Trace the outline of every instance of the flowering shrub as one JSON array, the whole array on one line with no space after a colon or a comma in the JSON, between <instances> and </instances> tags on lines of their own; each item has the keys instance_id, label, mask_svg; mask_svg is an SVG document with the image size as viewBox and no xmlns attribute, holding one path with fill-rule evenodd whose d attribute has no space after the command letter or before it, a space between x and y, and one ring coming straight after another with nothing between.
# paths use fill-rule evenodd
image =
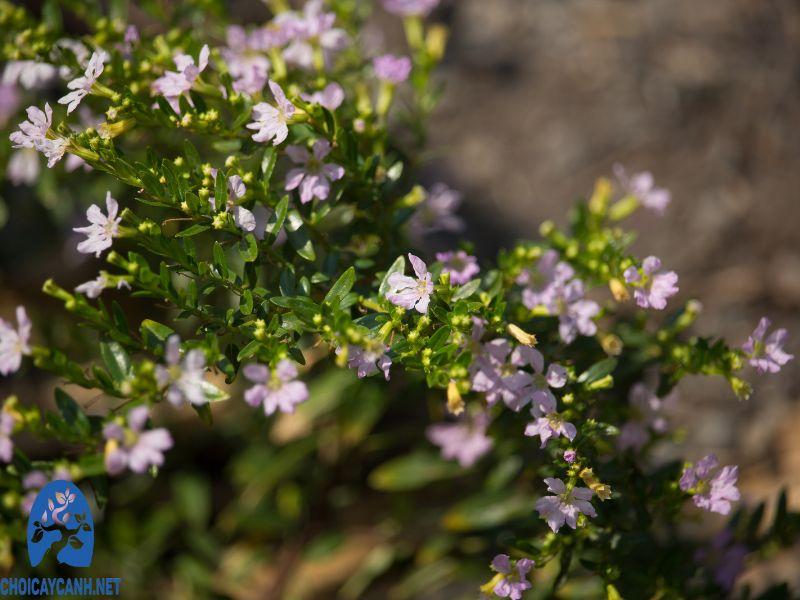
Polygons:
<instances>
[{"instance_id":1,"label":"flowering shrub","mask_svg":"<svg viewBox=\"0 0 800 600\"><path fill-rule=\"evenodd\" d=\"M421 380L436 393L438 421L417 436L424 448L376 465L368 481L378 491L404 493L474 472L484 489L469 498L449 497L445 528L480 537L481 561L495 573L481 589L484 595L520 599L527 590L557 590L573 579L592 581L588 593L609 597L717 597L731 588L745 560L796 540L800 517L788 512L782 496L772 527L759 528L763 512L738 505L737 466L720 466L714 455L664 462L652 457L655 446L675 439L669 419L677 384L688 374L723 377L740 400L752 394L745 375L775 373L790 360L783 328L768 335L769 319L762 319L750 339L737 345L687 333L701 309L697 300L678 305L679 276L653 255L640 260L629 249L634 238L623 221L641 207L657 217L669 208L670 193L655 186L651 175L615 169L617 185L600 178L587 202L577 204L565 231L543 222L538 240L520 242L489 263L472 256L470 243L431 256L425 253L426 236L461 231L458 194L441 184L425 190L413 181L426 119L438 92L430 75L444 52L445 30L424 22L437 1L385 0L381 8L404 19L408 55L371 55L358 38L370 6L345 0L310 0L298 11L272 1L272 18L262 25L210 30L188 26L206 8L189 3L164 34L142 36L134 26L85 10L86 35L70 39L55 18L39 21L23 8L0 2L5 67L1 113L8 122L25 96L32 103L9 137L8 179L17 183L36 181L43 156L51 170L91 169L109 188L86 212L76 251L106 262L97 277L69 291L50 278L43 287L77 323L97 333L97 356L85 364L53 344L37 343L36 323L47 318L18 307L15 320L0 320L0 374L10 376L30 363L109 400L107 413L89 411L60 388L56 393L57 412L41 411L12 396L0 411L0 457L3 485L14 493L3 507L6 538L21 542L26 492L42 485L42 477L65 477L89 483L102 506L108 479L126 472L154 475L168 463L176 442L161 422L164 403L212 424L216 403L243 402L268 416L299 413L316 400L305 381L312 364L330 361L362 378ZM14 442L23 431L70 447L69 458L31 462ZM732 517L710 545L681 533L678 525L706 511ZM150 316L134 321L118 301L104 298L111 289L144 301ZM45 96L58 77L65 79L57 102ZM439 551L459 557L459 546L448 537ZM364 404L350 411L384 410Z\"/></svg>"}]
</instances>

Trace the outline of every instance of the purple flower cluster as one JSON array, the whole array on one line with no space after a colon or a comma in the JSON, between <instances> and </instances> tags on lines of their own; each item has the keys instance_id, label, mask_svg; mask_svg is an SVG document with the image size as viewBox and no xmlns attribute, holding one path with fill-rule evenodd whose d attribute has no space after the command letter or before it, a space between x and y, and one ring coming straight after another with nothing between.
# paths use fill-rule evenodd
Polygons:
<instances>
[{"instance_id":1,"label":"purple flower cluster","mask_svg":"<svg viewBox=\"0 0 800 600\"><path fill-rule=\"evenodd\" d=\"M742 349L749 358L750 365L754 367L760 374L769 373L778 373L782 367L795 357L785 352L783 348L787 340L788 334L786 329L782 328L777 329L764 339L772 321L766 317L762 317L754 331L743 345Z\"/></svg>"},{"instance_id":2,"label":"purple flower cluster","mask_svg":"<svg viewBox=\"0 0 800 600\"><path fill-rule=\"evenodd\" d=\"M680 489L693 495L693 501L696 506L719 514L726 515L731 511L731 503L740 500L740 492L736 486L738 477L738 466L726 466L718 470L712 477L712 473L719 465L718 460L714 454L710 454L699 460L695 465L685 467L679 482Z\"/></svg>"},{"instance_id":3,"label":"purple flower cluster","mask_svg":"<svg viewBox=\"0 0 800 600\"><path fill-rule=\"evenodd\" d=\"M559 333L563 341L569 345L579 334L589 336L594 335L598 329L593 319L600 313L600 306L595 302L584 298L585 293L583 281L575 276L575 272L571 265L561 260L556 250L548 250L540 257L534 270L524 270L517 278L517 283L524 287L522 294L522 303L531 310L542 306L551 315L559 317Z\"/></svg>"},{"instance_id":4,"label":"purple flower cluster","mask_svg":"<svg viewBox=\"0 0 800 600\"><path fill-rule=\"evenodd\" d=\"M436 424L428 427L426 433L430 442L440 447L442 456L446 459L454 459L464 468L469 468L491 449L493 445L493 440L486 433L490 420L488 414L481 412L472 416L464 414L458 421Z\"/></svg>"},{"instance_id":5,"label":"purple flower cluster","mask_svg":"<svg viewBox=\"0 0 800 600\"><path fill-rule=\"evenodd\" d=\"M306 69L315 68L315 47L321 52L324 66L329 66L335 54L347 46L349 42L349 37L343 29L334 27L336 16L333 12L324 12L322 0L310 0L304 6L302 13L288 11L279 14L274 23L279 29L284 42L288 41L289 45L283 50L283 57L287 63Z\"/></svg>"},{"instance_id":6,"label":"purple flower cluster","mask_svg":"<svg viewBox=\"0 0 800 600\"><path fill-rule=\"evenodd\" d=\"M253 95L261 92L267 81L270 67L270 62L263 52L269 49L264 36L260 29L248 34L244 28L238 25L228 26L226 33L226 40L227 46L220 50L228 70L233 80L233 89L237 92Z\"/></svg>"},{"instance_id":7,"label":"purple flower cluster","mask_svg":"<svg viewBox=\"0 0 800 600\"><path fill-rule=\"evenodd\" d=\"M555 495L542 497L537 501L535 506L541 517L545 520L552 531L556 532L565 524L576 530L578 515L583 514L589 517L596 517L596 512L590 501L593 494L591 489L583 487L574 487L569 490L562 480L557 478L546 478L547 490Z\"/></svg>"},{"instance_id":8,"label":"purple flower cluster","mask_svg":"<svg viewBox=\"0 0 800 600\"><path fill-rule=\"evenodd\" d=\"M127 417L127 427L116 421L108 422L103 429L103 435L106 441L105 452L105 466L108 473L112 475L117 475L121 473L127 468L136 473L143 473L152 466L161 466L164 461L164 452L172 447L173 443L172 437L167 429L163 428L154 429L145 431L145 426L150 413L146 406L138 406L129 411Z\"/></svg>"},{"instance_id":9,"label":"purple flower cluster","mask_svg":"<svg viewBox=\"0 0 800 600\"><path fill-rule=\"evenodd\" d=\"M634 297L637 305L643 308L651 308L662 311L666 306L667 300L680 290L677 286L678 276L674 271L660 272L661 266L661 260L654 256L649 256L643 261L641 270L633 266L627 268L624 273L625 281L634 286Z\"/></svg>"},{"instance_id":10,"label":"purple flower cluster","mask_svg":"<svg viewBox=\"0 0 800 600\"><path fill-rule=\"evenodd\" d=\"M469 255L462 249L457 251L450 251L436 254L436 259L443 264L443 271L449 274L451 283L455 285L464 285L474 278L480 271L476 257Z\"/></svg>"},{"instance_id":11,"label":"purple flower cluster","mask_svg":"<svg viewBox=\"0 0 800 600\"><path fill-rule=\"evenodd\" d=\"M498 554L493 559L491 565L492 569L502 576L493 587L492 591L496 596L513 600L521 600L525 591L532 588L532 584L527 579L528 574L534 566L534 561L527 558L517 560L513 569L510 558L507 554Z\"/></svg>"}]
</instances>

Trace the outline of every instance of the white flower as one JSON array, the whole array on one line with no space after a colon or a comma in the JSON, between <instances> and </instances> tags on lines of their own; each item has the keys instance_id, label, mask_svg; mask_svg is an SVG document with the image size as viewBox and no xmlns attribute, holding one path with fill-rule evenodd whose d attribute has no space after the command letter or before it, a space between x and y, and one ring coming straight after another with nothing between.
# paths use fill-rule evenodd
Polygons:
<instances>
[{"instance_id":1,"label":"white flower","mask_svg":"<svg viewBox=\"0 0 800 600\"><path fill-rule=\"evenodd\" d=\"M92 86L103 71L104 67L104 59L106 55L104 51L96 52L92 54L87 67L83 76L77 78L69 82L66 86L72 91L58 100L59 104L66 104L68 114L75 110L85 96L89 94Z\"/></svg>"},{"instance_id":2,"label":"white flower","mask_svg":"<svg viewBox=\"0 0 800 600\"><path fill-rule=\"evenodd\" d=\"M6 175L11 183L16 186L21 185L31 185L36 182L40 171L39 159L36 151L30 148L21 148L11 154L6 170Z\"/></svg>"},{"instance_id":3,"label":"white flower","mask_svg":"<svg viewBox=\"0 0 800 600\"><path fill-rule=\"evenodd\" d=\"M110 287L113 287L114 283L109 278L105 272L101 272L96 279L88 281L76 287L75 291L93 299L99 297L103 290ZM119 289L125 288L130 289L129 283L123 279L119 279L116 284L116 288Z\"/></svg>"},{"instance_id":4,"label":"white flower","mask_svg":"<svg viewBox=\"0 0 800 600\"><path fill-rule=\"evenodd\" d=\"M295 107L286 97L281 87L276 83L270 80L268 83L276 102L276 107L264 102L260 102L253 107L254 122L248 124L247 128L258 131L251 138L259 142L273 141L273 145L278 145L288 137L288 122L294 114Z\"/></svg>"},{"instance_id":5,"label":"white flower","mask_svg":"<svg viewBox=\"0 0 800 600\"><path fill-rule=\"evenodd\" d=\"M18 370L20 366L22 357L31 353L29 342L31 331L31 322L23 306L17 306L16 315L18 325L16 329L9 323L0 318L0 374L7 375Z\"/></svg>"},{"instance_id":6,"label":"white flower","mask_svg":"<svg viewBox=\"0 0 800 600\"><path fill-rule=\"evenodd\" d=\"M12 84L19 83L25 90L37 89L42 87L54 79L57 73L56 67L47 63L38 63L34 61L11 61L6 64L2 79L3 84Z\"/></svg>"},{"instance_id":7,"label":"white flower","mask_svg":"<svg viewBox=\"0 0 800 600\"><path fill-rule=\"evenodd\" d=\"M117 217L118 209L118 204L108 191L106 198L106 205L108 214L104 215L97 205L90 206L86 213L90 226L73 229L77 232L87 234L87 239L79 243L77 247L79 252L88 254L93 252L98 258L103 251L111 247L113 238L118 236L121 218Z\"/></svg>"},{"instance_id":8,"label":"white flower","mask_svg":"<svg viewBox=\"0 0 800 600\"><path fill-rule=\"evenodd\" d=\"M414 309L423 314L427 313L430 296L434 289L434 285L425 263L415 255L409 253L409 258L417 278L407 276L400 272L392 273L388 278L389 289L386 293L386 298L393 304L408 309Z\"/></svg>"},{"instance_id":9,"label":"white flower","mask_svg":"<svg viewBox=\"0 0 800 600\"><path fill-rule=\"evenodd\" d=\"M69 142L63 138L48 139L47 134L52 122L52 110L46 102L44 112L33 105L26 110L28 119L19 125L19 130L12 133L9 138L13 143L13 148L34 148L45 155L48 159L48 167L53 167L63 156Z\"/></svg>"}]
</instances>

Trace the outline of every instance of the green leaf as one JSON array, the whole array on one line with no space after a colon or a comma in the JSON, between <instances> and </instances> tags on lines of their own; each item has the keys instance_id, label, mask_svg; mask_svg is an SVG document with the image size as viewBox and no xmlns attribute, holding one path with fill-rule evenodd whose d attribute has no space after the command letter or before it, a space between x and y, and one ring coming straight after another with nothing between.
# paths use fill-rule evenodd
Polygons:
<instances>
[{"instance_id":1,"label":"green leaf","mask_svg":"<svg viewBox=\"0 0 800 600\"><path fill-rule=\"evenodd\" d=\"M213 262L219 274L222 278L226 278L229 272L224 251L221 244L218 241L214 243L213 252Z\"/></svg>"},{"instance_id":2,"label":"green leaf","mask_svg":"<svg viewBox=\"0 0 800 600\"><path fill-rule=\"evenodd\" d=\"M452 478L460 475L465 472L457 463L444 460L440 455L427 451L417 451L411 454L388 461L371 472L368 478L369 485L375 489L382 491L407 491L421 488L431 483Z\"/></svg>"},{"instance_id":3,"label":"green leaf","mask_svg":"<svg viewBox=\"0 0 800 600\"><path fill-rule=\"evenodd\" d=\"M170 336L176 332L170 328L153 320L147 319L141 322L140 331L147 347L152 348L157 348L163 345Z\"/></svg>"},{"instance_id":4,"label":"green leaf","mask_svg":"<svg viewBox=\"0 0 800 600\"><path fill-rule=\"evenodd\" d=\"M253 234L249 233L239 242L239 253L245 263L253 262L258 258L259 252L257 240Z\"/></svg>"},{"instance_id":5,"label":"green leaf","mask_svg":"<svg viewBox=\"0 0 800 600\"><path fill-rule=\"evenodd\" d=\"M119 384L129 377L131 368L130 359L122 346L116 342L100 342L100 349L101 356L109 373L115 382Z\"/></svg>"},{"instance_id":6,"label":"green leaf","mask_svg":"<svg viewBox=\"0 0 800 600\"><path fill-rule=\"evenodd\" d=\"M81 408L72 397L60 388L55 388L55 401L58 409L67 424L77 433L82 436L87 435L90 431L90 424L88 418Z\"/></svg>"},{"instance_id":7,"label":"green leaf","mask_svg":"<svg viewBox=\"0 0 800 600\"><path fill-rule=\"evenodd\" d=\"M176 234L175 237L186 238L194 236L204 232L211 229L210 225L197 223L184 230L181 231Z\"/></svg>"},{"instance_id":8,"label":"green leaf","mask_svg":"<svg viewBox=\"0 0 800 600\"><path fill-rule=\"evenodd\" d=\"M269 236L271 241L277 236L285 221L288 212L289 196L287 195L282 197L276 206L274 214L271 217L266 228L266 231Z\"/></svg>"},{"instance_id":9,"label":"green leaf","mask_svg":"<svg viewBox=\"0 0 800 600\"><path fill-rule=\"evenodd\" d=\"M480 287L481 283L481 279L473 279L456 290L452 297L452 301L457 301L468 298L474 294Z\"/></svg>"},{"instance_id":10,"label":"green leaf","mask_svg":"<svg viewBox=\"0 0 800 600\"><path fill-rule=\"evenodd\" d=\"M529 514L533 505L533 499L523 495L509 495L507 489L471 497L457 504L446 513L443 518L443 523L446 528L455 531L469 531L492 528L502 525L515 518L522 517Z\"/></svg>"},{"instance_id":11,"label":"green leaf","mask_svg":"<svg viewBox=\"0 0 800 600\"><path fill-rule=\"evenodd\" d=\"M215 199L215 208L217 212L224 210L228 199L227 180L225 172L221 169L219 169L216 175L214 191Z\"/></svg>"},{"instance_id":12,"label":"green leaf","mask_svg":"<svg viewBox=\"0 0 800 600\"><path fill-rule=\"evenodd\" d=\"M239 308L240 312L244 315L248 315L252 313L253 307L253 296L251 290L245 290L242 295L240 301Z\"/></svg>"},{"instance_id":13,"label":"green leaf","mask_svg":"<svg viewBox=\"0 0 800 600\"><path fill-rule=\"evenodd\" d=\"M401 254L394 262L387 271L381 281L379 287L379 295L383 297L388 292L389 288L388 278L394 273L403 273L405 270L405 258Z\"/></svg>"},{"instance_id":14,"label":"green leaf","mask_svg":"<svg viewBox=\"0 0 800 600\"><path fill-rule=\"evenodd\" d=\"M607 358L596 363L579 375L577 382L588 385L612 373L616 367L618 360L615 358Z\"/></svg>"},{"instance_id":15,"label":"green leaf","mask_svg":"<svg viewBox=\"0 0 800 600\"><path fill-rule=\"evenodd\" d=\"M277 159L278 154L276 150L273 146L270 146L265 149L261 164L262 180L262 184L265 194L268 192L269 184Z\"/></svg>"},{"instance_id":16,"label":"green leaf","mask_svg":"<svg viewBox=\"0 0 800 600\"><path fill-rule=\"evenodd\" d=\"M313 261L316 259L316 254L312 243L310 239L302 218L298 212L294 210L288 213L286 230L289 241L299 255L306 260Z\"/></svg>"},{"instance_id":17,"label":"green leaf","mask_svg":"<svg viewBox=\"0 0 800 600\"><path fill-rule=\"evenodd\" d=\"M327 293L324 299L325 304L339 303L348 293L352 288L355 282L355 269L351 266L340 276Z\"/></svg>"},{"instance_id":18,"label":"green leaf","mask_svg":"<svg viewBox=\"0 0 800 600\"><path fill-rule=\"evenodd\" d=\"M255 355L261 346L261 341L253 339L247 344L238 352L236 360L240 362Z\"/></svg>"}]
</instances>

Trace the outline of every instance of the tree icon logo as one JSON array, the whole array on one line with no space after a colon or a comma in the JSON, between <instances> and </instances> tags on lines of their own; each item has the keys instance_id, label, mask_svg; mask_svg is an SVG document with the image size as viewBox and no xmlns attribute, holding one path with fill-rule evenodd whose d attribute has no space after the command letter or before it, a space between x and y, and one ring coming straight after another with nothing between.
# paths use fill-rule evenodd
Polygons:
<instances>
[{"instance_id":1,"label":"tree icon logo","mask_svg":"<svg viewBox=\"0 0 800 600\"><path fill-rule=\"evenodd\" d=\"M27 525L27 542L30 565L36 567L49 553L59 563L76 567L89 567L92 559L94 540L94 526L90 508L83 494L72 482L58 480L49 483L41 490L33 504Z\"/></svg>"}]
</instances>

